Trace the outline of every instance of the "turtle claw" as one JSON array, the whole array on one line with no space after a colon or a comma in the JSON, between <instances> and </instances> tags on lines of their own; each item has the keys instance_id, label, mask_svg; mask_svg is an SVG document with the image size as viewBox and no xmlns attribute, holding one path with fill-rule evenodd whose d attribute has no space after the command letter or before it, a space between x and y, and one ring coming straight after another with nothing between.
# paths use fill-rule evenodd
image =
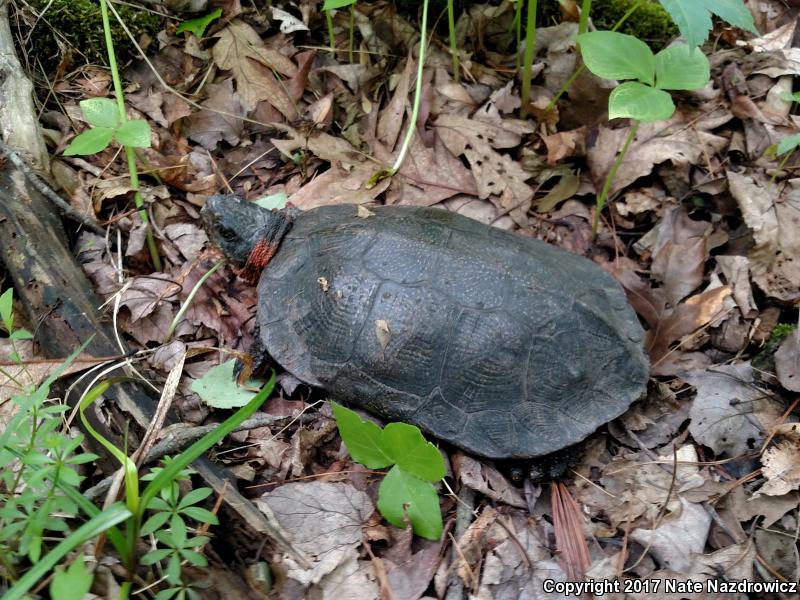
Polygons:
<instances>
[{"instance_id":1,"label":"turtle claw","mask_svg":"<svg viewBox=\"0 0 800 600\"><path fill-rule=\"evenodd\" d=\"M270 357L262 342L259 328L257 323L253 332L254 340L248 352L240 354L237 358L234 367L234 377L238 384L242 385L255 374L256 378L264 373L270 361Z\"/></svg>"}]
</instances>

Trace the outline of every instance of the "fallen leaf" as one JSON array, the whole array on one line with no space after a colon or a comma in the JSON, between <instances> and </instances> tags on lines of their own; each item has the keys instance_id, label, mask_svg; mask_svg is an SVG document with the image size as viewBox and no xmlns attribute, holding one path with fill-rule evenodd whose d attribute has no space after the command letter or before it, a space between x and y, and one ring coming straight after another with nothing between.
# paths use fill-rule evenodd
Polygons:
<instances>
[{"instance_id":1,"label":"fallen leaf","mask_svg":"<svg viewBox=\"0 0 800 600\"><path fill-rule=\"evenodd\" d=\"M754 581L753 566L756 554L755 543L745 543L738 545L732 545L709 554L690 554L691 561L688 569L684 572L673 570L660 570L648 573L647 578L659 583L657 592L647 591L630 595L630 599L643 600L675 600L678 596L683 600L730 600L732 593L710 593L708 583L711 579L718 582L723 578L727 581ZM702 591L692 592L685 591L677 595L666 590L667 579L672 585L691 584L693 590L695 585Z\"/></svg>"},{"instance_id":2,"label":"fallen leaf","mask_svg":"<svg viewBox=\"0 0 800 600\"><path fill-rule=\"evenodd\" d=\"M658 226L658 235L653 248L651 271L655 278L664 284L664 291L669 306L673 307L693 291L699 287L703 280L705 263L708 257L707 238L711 230L711 223L692 220L681 206L674 206L665 210L661 221Z\"/></svg>"},{"instance_id":3,"label":"fallen leaf","mask_svg":"<svg viewBox=\"0 0 800 600\"><path fill-rule=\"evenodd\" d=\"M697 393L691 409L689 431L696 441L713 449L716 455L725 455L731 457L745 455L759 449L766 432L779 417L782 411L775 401L755 385L753 370L748 361L734 364L716 366L705 371L696 371L683 375L683 379L696 388Z\"/></svg>"},{"instance_id":4,"label":"fallen leaf","mask_svg":"<svg viewBox=\"0 0 800 600\"><path fill-rule=\"evenodd\" d=\"M655 165L668 161L675 165L692 165L702 162L704 155L719 152L729 143L727 138L696 129L687 124L686 119L679 111L667 122L643 123L619 168L609 191L609 196L628 186L637 179L649 175ZM600 125L598 135L593 145L588 148L587 159L591 175L597 190L601 189L607 175L610 170L618 152L622 147L630 128L611 129Z\"/></svg>"},{"instance_id":5,"label":"fallen leaf","mask_svg":"<svg viewBox=\"0 0 800 600\"><path fill-rule=\"evenodd\" d=\"M775 362L775 370L779 381L783 388L789 391L800 392L800 329L795 328L781 343L774 356Z\"/></svg>"},{"instance_id":6,"label":"fallen leaf","mask_svg":"<svg viewBox=\"0 0 800 600\"><path fill-rule=\"evenodd\" d=\"M685 573L690 571L693 560L693 555L701 554L705 545L711 523L711 517L702 505L691 503L680 497L680 511L665 518L661 525L654 529L648 529L638 528L631 531L630 538L650 550L660 565L670 570Z\"/></svg>"},{"instance_id":7,"label":"fallen leaf","mask_svg":"<svg viewBox=\"0 0 800 600\"><path fill-rule=\"evenodd\" d=\"M521 494L519 489L515 487L495 468L462 453L458 452L451 457L454 471L462 483L472 489L498 502L519 508L526 508L527 504Z\"/></svg>"},{"instance_id":8,"label":"fallen leaf","mask_svg":"<svg viewBox=\"0 0 800 600\"><path fill-rule=\"evenodd\" d=\"M374 511L374 506L367 495L348 484L313 481L302 483L297 482L284 484L254 502L263 510L266 504L267 515L273 515L285 532L291 545L312 560L312 568L307 570L295 565L287 555L281 561L287 569L288 576L305 586L319 583L326 576L340 569L349 573L353 566L352 559L358 556L356 549L361 543L362 529Z\"/></svg>"},{"instance_id":9,"label":"fallen leaf","mask_svg":"<svg viewBox=\"0 0 800 600\"><path fill-rule=\"evenodd\" d=\"M786 302L795 302L800 299L800 254L800 216L797 209L797 203L800 199L800 191L793 190L783 199L779 199L777 188L770 183L766 175L759 173L740 174L729 170L727 174L731 194L738 204L746 224L752 231L756 244L749 254L751 275L756 284L768 295Z\"/></svg>"},{"instance_id":10,"label":"fallen leaf","mask_svg":"<svg viewBox=\"0 0 800 600\"><path fill-rule=\"evenodd\" d=\"M235 20L219 33L219 38L212 50L213 59L219 68L232 71L237 85L237 93L243 100L246 107L250 110L254 109L259 101L267 101L278 110L289 120L298 117L296 104L289 98L284 85L277 79L273 71L289 77L295 75L297 68L293 62L278 51L266 47L257 32L249 25L239 20Z\"/></svg>"},{"instance_id":11,"label":"fallen leaf","mask_svg":"<svg viewBox=\"0 0 800 600\"><path fill-rule=\"evenodd\" d=\"M203 109L186 117L184 133L187 137L196 141L208 150L214 150L221 140L233 145L237 145L244 130L244 124L241 119L247 112L246 106L239 94L234 92L232 81L228 79L218 84L207 84L206 89L207 98L202 103Z\"/></svg>"},{"instance_id":12,"label":"fallen leaf","mask_svg":"<svg viewBox=\"0 0 800 600\"><path fill-rule=\"evenodd\" d=\"M518 161L513 160L507 155L498 153L496 148L508 148L517 146L521 141L521 136L531 131L529 126L522 126L515 122L490 122L453 115L444 114L439 116L434 124L441 139L454 156L464 155L470 164L480 198L499 197L499 206L510 211L511 216L520 224L527 224L527 213L534 192L526 182L531 176L522 169Z\"/></svg>"}]
</instances>

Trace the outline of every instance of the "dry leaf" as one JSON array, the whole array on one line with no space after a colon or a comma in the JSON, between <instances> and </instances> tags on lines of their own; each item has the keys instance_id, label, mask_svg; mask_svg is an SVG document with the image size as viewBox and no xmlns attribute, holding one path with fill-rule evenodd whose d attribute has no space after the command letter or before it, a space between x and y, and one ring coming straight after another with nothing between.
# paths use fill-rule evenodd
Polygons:
<instances>
[{"instance_id":1,"label":"dry leaf","mask_svg":"<svg viewBox=\"0 0 800 600\"><path fill-rule=\"evenodd\" d=\"M775 362L775 370L779 381L786 391L800 392L800 329L795 328L782 342L774 356Z\"/></svg>"},{"instance_id":2,"label":"dry leaf","mask_svg":"<svg viewBox=\"0 0 800 600\"><path fill-rule=\"evenodd\" d=\"M696 371L684 375L683 379L698 389L691 409L689 430L695 440L713 449L718 456L724 454L729 457L745 455L759 448L767 430L781 414L781 408L755 385L752 367L747 361L735 364L717 366L705 371Z\"/></svg>"},{"instance_id":3,"label":"dry leaf","mask_svg":"<svg viewBox=\"0 0 800 600\"><path fill-rule=\"evenodd\" d=\"M750 253L750 268L753 279L766 294L787 302L795 302L800 299L800 217L796 204L800 199L800 192L792 191L780 202L777 189L762 173L741 174L729 171L727 175L731 194L738 203L747 226L752 230L756 245Z\"/></svg>"},{"instance_id":4,"label":"dry leaf","mask_svg":"<svg viewBox=\"0 0 800 600\"><path fill-rule=\"evenodd\" d=\"M711 523L711 517L702 505L691 503L680 497L681 512L666 517L660 526L655 529L634 529L630 534L631 539L648 548L662 566L673 571L685 573L690 570L693 560L692 555L702 553L705 545Z\"/></svg>"},{"instance_id":5,"label":"dry leaf","mask_svg":"<svg viewBox=\"0 0 800 600\"><path fill-rule=\"evenodd\" d=\"M527 224L527 213L534 192L526 182L531 176L522 169L519 162L511 159L508 155L498 153L495 148L509 148L520 144L522 134L531 131L517 122L503 122L495 123L453 115L440 115L435 123L438 133L445 145L455 157L464 155L470 164L477 185L478 195L482 200L494 196L499 197L500 206L509 211L516 222Z\"/></svg>"},{"instance_id":6,"label":"dry leaf","mask_svg":"<svg viewBox=\"0 0 800 600\"><path fill-rule=\"evenodd\" d=\"M617 191L626 187L639 178L648 175L655 165L668 161L675 165L692 165L704 162L706 154L713 154L728 145L728 139L707 132L694 129L685 122L686 118L677 112L668 122L643 123L617 172L609 193L613 195ZM604 181L629 131L627 127L612 129L600 125L596 142L588 149L587 158L591 175L597 190L601 189Z\"/></svg>"},{"instance_id":7,"label":"dry leaf","mask_svg":"<svg viewBox=\"0 0 800 600\"><path fill-rule=\"evenodd\" d=\"M298 118L296 105L288 96L284 85L276 79L273 70L288 77L294 76L298 69L293 62L277 51L266 47L256 31L249 25L239 20L235 20L219 33L219 39L213 48L212 53L215 63L222 69L231 70L237 85L237 92L248 109L253 110L259 101L267 101L288 119Z\"/></svg>"}]
</instances>

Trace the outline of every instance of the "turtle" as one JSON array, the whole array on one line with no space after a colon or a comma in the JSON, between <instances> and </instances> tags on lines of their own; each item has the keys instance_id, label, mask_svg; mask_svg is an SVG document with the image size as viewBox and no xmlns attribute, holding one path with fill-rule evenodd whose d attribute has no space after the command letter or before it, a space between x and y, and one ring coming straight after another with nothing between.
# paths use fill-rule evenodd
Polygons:
<instances>
[{"instance_id":1,"label":"turtle","mask_svg":"<svg viewBox=\"0 0 800 600\"><path fill-rule=\"evenodd\" d=\"M209 238L239 270L241 276L258 285L257 328L252 353L256 367L271 359L300 381L321 388L331 396L387 420L407 422L472 454L492 459L528 459L548 455L580 442L602 425L622 414L644 392L650 368L643 344L644 332L620 285L595 262L531 237L502 230L441 208L395 205L366 207L353 204L324 205L303 212L290 208L268 210L232 194L210 196L200 214Z\"/></svg>"}]
</instances>

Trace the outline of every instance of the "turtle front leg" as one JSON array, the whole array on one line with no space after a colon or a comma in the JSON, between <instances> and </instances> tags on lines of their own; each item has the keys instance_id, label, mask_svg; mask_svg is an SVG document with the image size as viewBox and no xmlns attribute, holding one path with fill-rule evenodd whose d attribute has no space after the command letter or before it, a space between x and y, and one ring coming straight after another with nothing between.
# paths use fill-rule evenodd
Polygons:
<instances>
[{"instance_id":1,"label":"turtle front leg","mask_svg":"<svg viewBox=\"0 0 800 600\"><path fill-rule=\"evenodd\" d=\"M256 323L253 332L254 340L248 351L249 361L237 358L234 368L234 376L238 383L242 384L253 375L258 376L264 373L270 361L270 356L263 344L258 323Z\"/></svg>"}]
</instances>

